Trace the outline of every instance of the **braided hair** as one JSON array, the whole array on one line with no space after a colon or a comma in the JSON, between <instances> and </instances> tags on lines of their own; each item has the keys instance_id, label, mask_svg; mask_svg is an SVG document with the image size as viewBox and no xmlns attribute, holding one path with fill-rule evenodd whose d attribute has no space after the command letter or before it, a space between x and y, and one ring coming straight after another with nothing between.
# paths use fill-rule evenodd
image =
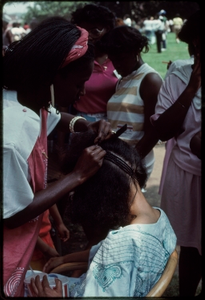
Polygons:
<instances>
[{"instance_id":1,"label":"braided hair","mask_svg":"<svg viewBox=\"0 0 205 300\"><path fill-rule=\"evenodd\" d=\"M75 223L79 223L90 232L96 231L99 234L103 232L105 237L109 230L120 226L124 226L129 224L132 218L130 214L130 207L131 203L130 194L130 190L131 182L138 182L141 188L144 184L147 177L144 167L142 165L142 161L137 151L128 144L119 138L114 137L100 142L100 146L107 152L102 165L95 175L90 178L84 183L76 188L69 203L70 218ZM65 173L70 172L76 163L84 148L93 145L96 134L89 131L85 133L76 133L72 136L69 150L63 163Z\"/></svg>"}]
</instances>

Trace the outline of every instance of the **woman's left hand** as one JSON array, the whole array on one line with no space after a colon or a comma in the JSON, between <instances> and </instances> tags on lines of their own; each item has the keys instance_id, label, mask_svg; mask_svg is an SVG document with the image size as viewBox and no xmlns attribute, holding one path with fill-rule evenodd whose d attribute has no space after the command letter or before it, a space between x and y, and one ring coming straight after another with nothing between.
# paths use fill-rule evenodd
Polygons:
<instances>
[{"instance_id":1,"label":"woman's left hand","mask_svg":"<svg viewBox=\"0 0 205 300\"><path fill-rule=\"evenodd\" d=\"M90 129L97 133L98 133L98 135L94 141L95 145L103 140L107 139L111 137L112 133L111 127L109 122L108 122L103 119L95 122L93 122L88 125L88 129Z\"/></svg>"},{"instance_id":2,"label":"woman's left hand","mask_svg":"<svg viewBox=\"0 0 205 300\"><path fill-rule=\"evenodd\" d=\"M49 283L46 275L43 276L43 280L41 281L40 282L40 277L38 274L36 277L31 279L31 283L30 284L32 292L32 296L35 297L55 297L62 298L62 283L59 279L55 278L56 288L55 286L53 290L49 285Z\"/></svg>"}]
</instances>

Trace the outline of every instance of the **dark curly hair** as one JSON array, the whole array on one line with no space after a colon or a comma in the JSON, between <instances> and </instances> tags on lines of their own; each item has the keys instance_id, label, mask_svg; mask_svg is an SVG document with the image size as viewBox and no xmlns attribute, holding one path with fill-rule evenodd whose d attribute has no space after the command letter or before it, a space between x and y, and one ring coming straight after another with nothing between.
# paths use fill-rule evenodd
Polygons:
<instances>
[{"instance_id":1,"label":"dark curly hair","mask_svg":"<svg viewBox=\"0 0 205 300\"><path fill-rule=\"evenodd\" d=\"M143 51L145 52L145 53L149 51L149 47L148 45L149 41L147 37L141 34L136 28L124 25L116 27L115 28L108 32L103 36L99 42L99 45L105 52L106 53L114 55L114 54L123 52L128 53L134 50L135 51L139 53Z\"/></svg>"},{"instance_id":2,"label":"dark curly hair","mask_svg":"<svg viewBox=\"0 0 205 300\"><path fill-rule=\"evenodd\" d=\"M149 47L148 45L149 41L148 38L141 34L136 28L124 25L116 27L115 28L108 32L103 36L99 42L99 45L103 51L109 55L114 55L117 53L121 53L123 52L128 53L134 50L138 53L144 51L145 53L149 51Z\"/></svg>"},{"instance_id":3,"label":"dark curly hair","mask_svg":"<svg viewBox=\"0 0 205 300\"><path fill-rule=\"evenodd\" d=\"M132 181L136 184L136 179L141 187L143 186L146 180L146 173L142 165L141 159L137 151L127 143L120 139L115 137L102 141L100 146L107 151L115 154L128 164L134 172L135 179L129 175L116 164L104 158L102 166L94 176L89 179L84 183L76 188L72 196L69 208L71 215L71 219L74 223L78 223L82 225L89 240L89 233L95 233L103 238L106 236L109 230L122 226L128 225L133 217L130 214L130 207L131 203L130 196L130 185ZM94 144L95 133L91 132L73 134L71 141L70 148L63 163L65 173L70 172L74 166L83 149Z\"/></svg>"},{"instance_id":4,"label":"dark curly hair","mask_svg":"<svg viewBox=\"0 0 205 300\"><path fill-rule=\"evenodd\" d=\"M104 6L95 4L88 4L83 7L84 8L80 8L73 12L71 16L71 22L80 26L83 22L94 24L99 23L97 24L102 24L102 26L109 27L110 29L114 28L115 24L115 14L108 8Z\"/></svg>"}]
</instances>

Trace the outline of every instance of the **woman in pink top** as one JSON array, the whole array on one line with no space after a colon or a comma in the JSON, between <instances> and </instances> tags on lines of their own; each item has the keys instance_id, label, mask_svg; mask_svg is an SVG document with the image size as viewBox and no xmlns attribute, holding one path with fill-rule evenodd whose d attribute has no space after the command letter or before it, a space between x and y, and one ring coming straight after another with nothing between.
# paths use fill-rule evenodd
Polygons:
<instances>
[{"instance_id":1,"label":"woman in pink top","mask_svg":"<svg viewBox=\"0 0 205 300\"><path fill-rule=\"evenodd\" d=\"M86 29L89 33L89 39L94 43L95 47L95 57L93 73L89 79L85 84L85 94L80 96L80 98L74 103L74 107L77 111L76 114L84 116L88 120L96 121L103 118L106 119L107 103L110 98L114 93L117 80L118 80L114 67L107 54L102 52L99 47L98 43L105 33L109 31L115 27L115 17L114 13L104 6L92 4L88 4L72 13L72 17L71 22L81 27Z\"/></svg>"},{"instance_id":2,"label":"woman in pink top","mask_svg":"<svg viewBox=\"0 0 205 300\"><path fill-rule=\"evenodd\" d=\"M29 266L30 259L37 240L42 218L42 213L52 206L68 193L91 176L100 168L105 152L102 148L96 145L86 148L73 171L47 187L47 136L56 126L68 132L94 130L98 135L95 142L111 136L110 124L103 120L94 123L90 123L81 117L75 117L69 114L60 114L50 103L55 97L62 106L73 103L84 89L84 83L92 73L94 57L93 45L88 42L88 32L72 24L62 17L54 17L44 21L21 40L10 45L6 51L3 60L4 67L3 82L4 91L3 98L4 102L3 117L4 140L3 149L3 216L4 220L3 245L3 281L5 297L22 297L24 293L23 284L26 272ZM50 86L55 93L51 94Z\"/></svg>"},{"instance_id":3,"label":"woman in pink top","mask_svg":"<svg viewBox=\"0 0 205 300\"><path fill-rule=\"evenodd\" d=\"M118 81L118 75L113 66L106 53L102 53L97 45L97 43L106 32L115 27L115 16L113 12L109 10L109 8L99 5L93 4L88 4L83 7L78 9L72 13L71 22L85 29L89 32L89 38L95 46L95 55L94 68L90 78L85 84L85 88L84 91L71 107L62 107L57 103L59 111L66 112L70 110L72 114L82 116L89 121L97 121L103 119L107 120L106 113L106 104L115 91L116 82ZM55 146L55 150L58 154L58 158L62 160L64 151L67 147L68 136L58 131L57 134L57 138L54 136Z\"/></svg>"},{"instance_id":4,"label":"woman in pink top","mask_svg":"<svg viewBox=\"0 0 205 300\"><path fill-rule=\"evenodd\" d=\"M158 95L158 102L155 109L155 114L151 118L152 123L158 132L159 137L162 141L166 141L174 137L175 141L171 150L163 185L161 200L161 207L167 214L177 236L177 242L180 246L179 271L179 288L180 296L194 296L202 274L201 239L201 171L200 146L201 118L201 75L200 52L200 12L198 11L187 20L179 34L179 38L183 41L194 46L194 64L190 63L175 69L165 80Z\"/></svg>"}]
</instances>

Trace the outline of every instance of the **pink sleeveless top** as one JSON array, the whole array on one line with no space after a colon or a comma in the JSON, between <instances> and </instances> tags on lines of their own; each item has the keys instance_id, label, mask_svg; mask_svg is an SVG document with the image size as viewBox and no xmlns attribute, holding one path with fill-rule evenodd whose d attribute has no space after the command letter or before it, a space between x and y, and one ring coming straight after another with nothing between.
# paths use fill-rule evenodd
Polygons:
<instances>
[{"instance_id":1,"label":"pink sleeveless top","mask_svg":"<svg viewBox=\"0 0 205 300\"><path fill-rule=\"evenodd\" d=\"M4 225L3 248L3 270L4 290L5 296L16 297L22 297L24 294L24 287L23 285L26 272L36 243L40 228L42 219L42 215L41 215L14 229L9 229ZM46 188L47 178L47 111L43 109L41 111L42 117L41 128L41 132L29 157L28 160L29 169L31 177L31 186L34 193L45 188Z\"/></svg>"}]
</instances>

